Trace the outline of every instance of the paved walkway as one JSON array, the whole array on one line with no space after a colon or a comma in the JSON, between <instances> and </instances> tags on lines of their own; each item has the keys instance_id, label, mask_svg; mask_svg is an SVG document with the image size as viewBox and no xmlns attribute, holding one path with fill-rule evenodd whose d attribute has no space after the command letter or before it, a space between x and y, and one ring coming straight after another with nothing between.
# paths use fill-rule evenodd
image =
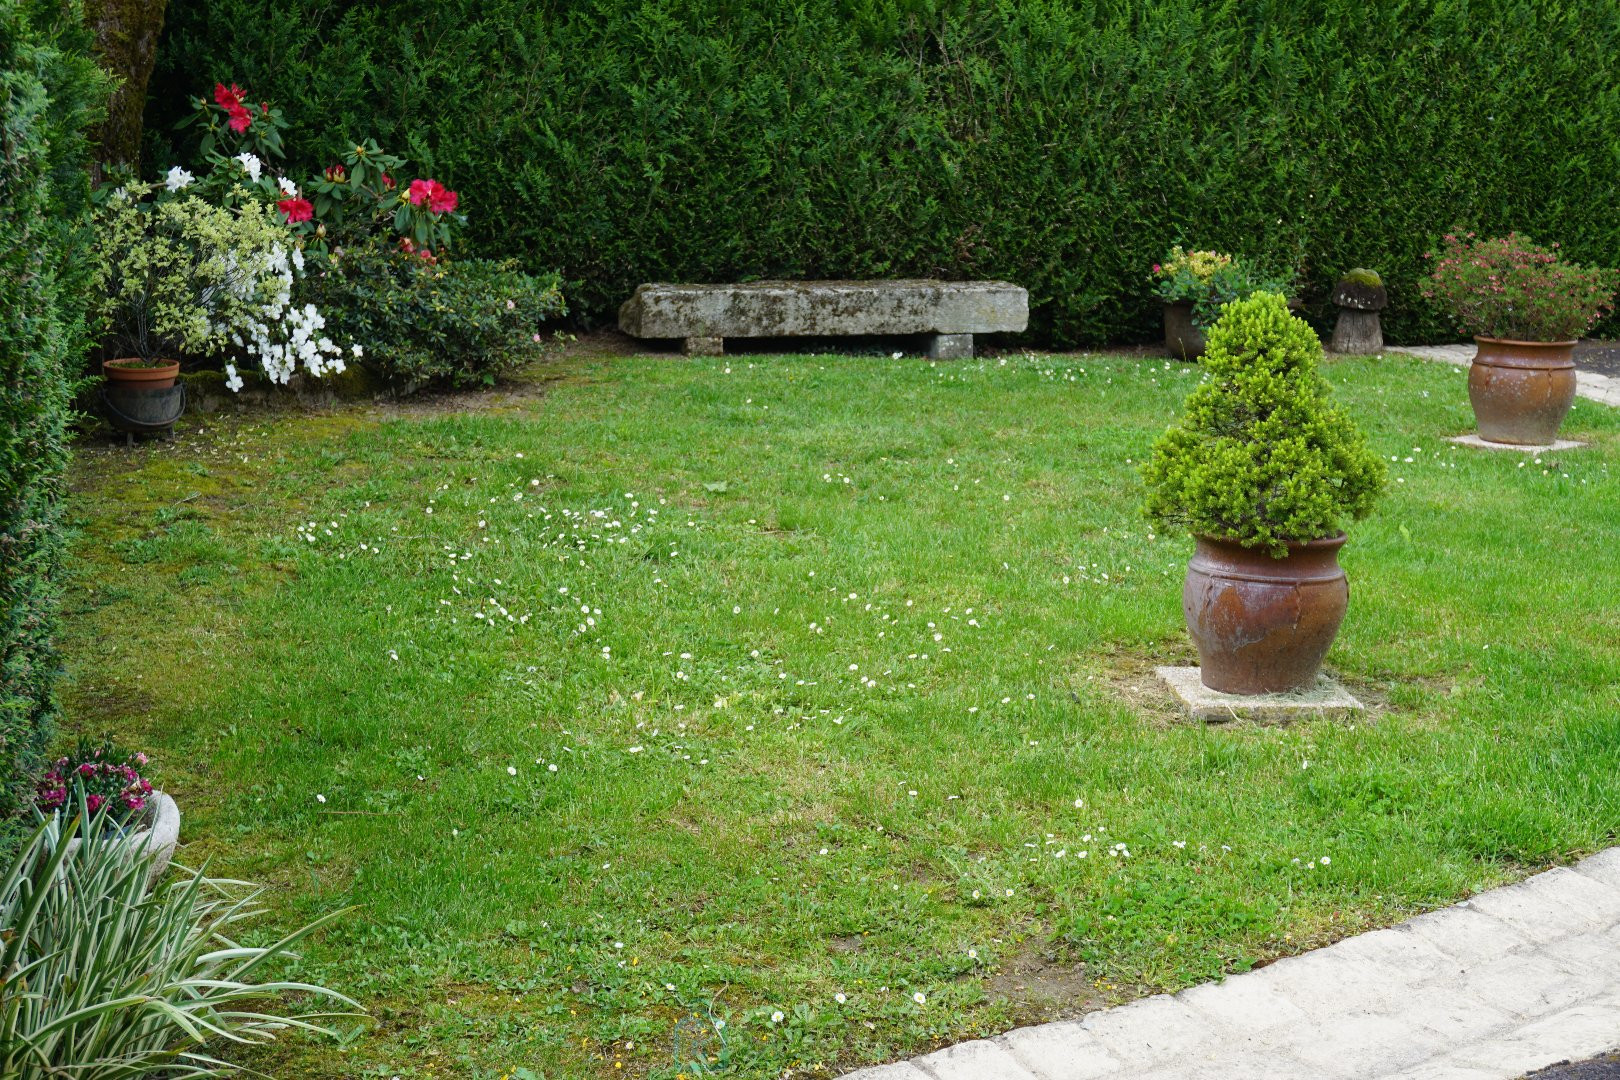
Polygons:
<instances>
[{"instance_id":1,"label":"paved walkway","mask_svg":"<svg viewBox=\"0 0 1620 1080\"><path fill-rule=\"evenodd\" d=\"M1620 406L1620 379L1589 371L1577 370L1577 395L1611 406ZM1470 364L1477 348L1470 344L1466 345L1426 346L1388 346L1385 351L1445 362L1465 367Z\"/></svg>"},{"instance_id":2,"label":"paved walkway","mask_svg":"<svg viewBox=\"0 0 1620 1080\"><path fill-rule=\"evenodd\" d=\"M1214 983L1093 1013L1082 1019L1022 1028L997 1038L961 1044L921 1058L851 1073L845 1080L1433 1080L1508 1080L1553 1063L1597 1054L1620 1046L1620 846L1568 868L1559 868L1409 921Z\"/></svg>"}]
</instances>

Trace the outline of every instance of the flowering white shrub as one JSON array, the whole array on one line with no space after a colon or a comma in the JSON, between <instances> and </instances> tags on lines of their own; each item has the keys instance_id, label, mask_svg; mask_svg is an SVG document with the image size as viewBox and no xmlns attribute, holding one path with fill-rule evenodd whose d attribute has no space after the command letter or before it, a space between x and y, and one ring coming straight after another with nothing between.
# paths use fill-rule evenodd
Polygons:
<instances>
[{"instance_id":1,"label":"flowering white shrub","mask_svg":"<svg viewBox=\"0 0 1620 1080\"><path fill-rule=\"evenodd\" d=\"M352 342L345 348L323 333L327 320L314 303L299 303L296 295L305 259L275 208L251 199L224 207L184 192L195 179L179 168L170 172L164 185L128 185L115 191L99 208L95 314L105 332L134 357L154 364L178 352L223 357L228 387L238 391L244 384L235 362L242 358L257 364L272 382L284 384L300 369L314 376L344 371L346 354L359 357L363 350Z\"/></svg>"}]
</instances>

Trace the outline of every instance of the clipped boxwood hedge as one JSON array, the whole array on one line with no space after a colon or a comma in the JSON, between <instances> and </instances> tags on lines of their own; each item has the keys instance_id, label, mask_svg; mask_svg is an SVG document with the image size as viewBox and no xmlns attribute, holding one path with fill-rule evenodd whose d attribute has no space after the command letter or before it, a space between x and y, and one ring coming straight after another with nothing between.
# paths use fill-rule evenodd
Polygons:
<instances>
[{"instance_id":1,"label":"clipped boxwood hedge","mask_svg":"<svg viewBox=\"0 0 1620 1080\"><path fill-rule=\"evenodd\" d=\"M106 89L102 77L86 56L87 41L76 5L56 0L24 0L0 5L0 291L0 820L17 809L50 729L58 664L52 643L62 542L60 515L72 381L82 366L85 347L83 230L88 210L88 170L85 134Z\"/></svg>"},{"instance_id":2,"label":"clipped boxwood hedge","mask_svg":"<svg viewBox=\"0 0 1620 1080\"><path fill-rule=\"evenodd\" d=\"M164 125L217 77L282 104L307 142L324 132L323 154L370 133L462 193L481 254L518 256L531 270L561 269L576 311L606 318L640 281L924 275L1009 278L1030 288L1036 334L1065 345L1149 338L1157 315L1145 282L1148 266L1176 241L1299 266L1318 315L1338 275L1353 266L1375 266L1390 284L1389 337L1409 341L1453 336L1414 295L1424 249L1450 225L1561 240L1576 260L1613 264L1620 256L1620 7L1611 0L1255 0L799 0L445 0L408 6L329 0L197 0L173 5L148 120Z\"/></svg>"}]
</instances>

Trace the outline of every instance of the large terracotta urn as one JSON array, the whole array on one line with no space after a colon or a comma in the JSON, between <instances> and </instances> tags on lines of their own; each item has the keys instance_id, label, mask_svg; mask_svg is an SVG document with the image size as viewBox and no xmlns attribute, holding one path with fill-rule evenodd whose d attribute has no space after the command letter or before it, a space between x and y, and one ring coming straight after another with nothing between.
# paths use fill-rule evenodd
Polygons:
<instances>
[{"instance_id":1,"label":"large terracotta urn","mask_svg":"<svg viewBox=\"0 0 1620 1080\"><path fill-rule=\"evenodd\" d=\"M1340 535L1289 546L1286 556L1275 559L1264 550L1244 547L1235 542L1199 536L1185 579L1183 603L1188 629L1200 655L1202 683L1212 689L1231 694L1250 695L1291 691L1312 686L1348 608L1349 591L1346 576L1336 557L1347 537Z\"/></svg>"},{"instance_id":2,"label":"large terracotta urn","mask_svg":"<svg viewBox=\"0 0 1620 1080\"><path fill-rule=\"evenodd\" d=\"M1480 438L1490 442L1520 445L1549 445L1555 442L1560 427L1572 406L1578 389L1573 353L1576 342L1532 342L1476 336L1478 350L1469 369L1468 388Z\"/></svg>"}]
</instances>

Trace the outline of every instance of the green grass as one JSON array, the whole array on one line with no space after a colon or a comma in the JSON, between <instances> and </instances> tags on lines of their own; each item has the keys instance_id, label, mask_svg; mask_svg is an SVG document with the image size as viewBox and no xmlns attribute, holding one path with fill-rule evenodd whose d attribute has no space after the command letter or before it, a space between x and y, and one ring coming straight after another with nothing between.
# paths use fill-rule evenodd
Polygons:
<instances>
[{"instance_id":1,"label":"green grass","mask_svg":"<svg viewBox=\"0 0 1620 1080\"><path fill-rule=\"evenodd\" d=\"M340 904L362 909L313 945L299 973L363 998L376 1020L342 1047L293 1039L252 1061L286 1077L675 1076L695 1052L723 1076L819 1075L1230 972L1437 905L1612 842L1620 815L1620 596L1612 540L1620 526L1618 417L1583 400L1565 430L1592 446L1543 461L1447 444L1470 420L1459 371L1402 358L1335 360L1325 371L1392 469L1389 495L1344 550L1353 603L1329 667L1375 706L1363 722L1205 728L1179 722L1150 677L1154 663L1192 662L1178 603L1189 540L1153 535L1138 514L1137 464L1197 376L1183 365L1084 355L943 364L850 357L735 356L710 360L576 358L557 362L547 392L490 404L216 422L172 447L82 452L76 474L77 568L68 628L70 725L145 745L186 814L184 860L271 883L275 921L286 927Z\"/></svg>"}]
</instances>

